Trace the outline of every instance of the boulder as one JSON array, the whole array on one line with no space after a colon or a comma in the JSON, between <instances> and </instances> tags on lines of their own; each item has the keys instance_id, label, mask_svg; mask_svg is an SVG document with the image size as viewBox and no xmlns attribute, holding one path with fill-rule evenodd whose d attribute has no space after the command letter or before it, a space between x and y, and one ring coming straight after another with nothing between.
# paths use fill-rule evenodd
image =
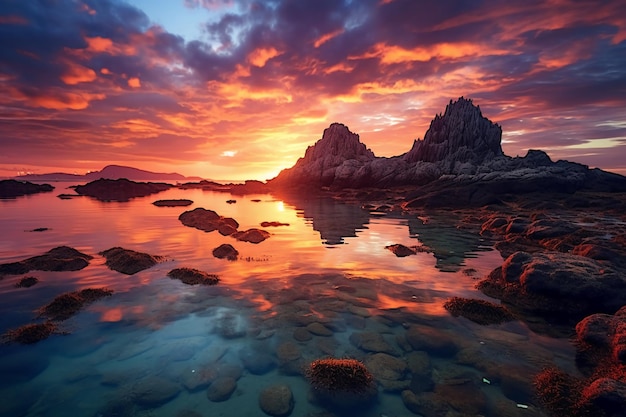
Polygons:
<instances>
[{"instance_id":1,"label":"boulder","mask_svg":"<svg viewBox=\"0 0 626 417\"><path fill-rule=\"evenodd\" d=\"M163 257L155 256L119 247L114 247L98 253L106 258L106 265L111 269L128 275L132 275L136 273L149 268L157 264Z\"/></svg>"},{"instance_id":2,"label":"boulder","mask_svg":"<svg viewBox=\"0 0 626 417\"><path fill-rule=\"evenodd\" d=\"M220 216L215 211L202 208L197 208L193 210L183 212L179 217L179 219L183 225L205 231L206 232L211 232L217 229L223 236L231 235L236 232L239 225L235 219Z\"/></svg>"},{"instance_id":3,"label":"boulder","mask_svg":"<svg viewBox=\"0 0 626 417\"><path fill-rule=\"evenodd\" d=\"M32 270L51 271L76 271L85 268L93 257L89 255L80 252L73 248L66 246L61 246L52 249L44 254L25 259L21 261L2 264L0 264L0 276L7 274L15 275L24 274Z\"/></svg>"},{"instance_id":4,"label":"boulder","mask_svg":"<svg viewBox=\"0 0 626 417\"><path fill-rule=\"evenodd\" d=\"M259 395L259 405L262 411L266 414L275 417L285 417L290 415L294 407L294 401L293 394L289 386L282 384L276 384L268 387L262 390Z\"/></svg>"},{"instance_id":5,"label":"boulder","mask_svg":"<svg viewBox=\"0 0 626 417\"><path fill-rule=\"evenodd\" d=\"M196 285L200 284L205 285L216 285L219 281L219 277L214 274L210 274L206 272L191 268L175 268L167 273L167 276L173 279L177 279L188 285Z\"/></svg>"},{"instance_id":6,"label":"boulder","mask_svg":"<svg viewBox=\"0 0 626 417\"><path fill-rule=\"evenodd\" d=\"M578 320L586 315L597 312L614 312L626 303L626 278L598 261L586 257L560 252L550 252L536 253L516 252L508 257L501 266L492 271L487 279L480 282L478 286L486 294L504 301L521 309L526 310L556 319L562 318Z\"/></svg>"},{"instance_id":7,"label":"boulder","mask_svg":"<svg viewBox=\"0 0 626 417\"><path fill-rule=\"evenodd\" d=\"M178 396L181 390L179 385L165 378L156 376L148 376L133 384L130 391L130 395L134 403L147 408L156 408L168 402Z\"/></svg>"},{"instance_id":8,"label":"boulder","mask_svg":"<svg viewBox=\"0 0 626 417\"><path fill-rule=\"evenodd\" d=\"M237 387L236 380L232 377L227 376L223 377L220 377L214 380L208 388L206 394L208 399L213 402L220 402L228 400Z\"/></svg>"},{"instance_id":9,"label":"boulder","mask_svg":"<svg viewBox=\"0 0 626 417\"><path fill-rule=\"evenodd\" d=\"M257 244L265 240L270 237L270 233L266 231L261 229L252 228L245 231L239 231L232 234L232 237L238 240L252 243Z\"/></svg>"},{"instance_id":10,"label":"boulder","mask_svg":"<svg viewBox=\"0 0 626 417\"><path fill-rule=\"evenodd\" d=\"M358 348L366 352L382 353L386 353L398 356L396 351L385 339L380 333L374 332L355 332L350 335L349 339L352 344Z\"/></svg>"},{"instance_id":11,"label":"boulder","mask_svg":"<svg viewBox=\"0 0 626 417\"><path fill-rule=\"evenodd\" d=\"M238 260L239 253L232 245L228 244L222 244L216 248L212 252L213 256L220 259L226 259L232 261Z\"/></svg>"}]
</instances>

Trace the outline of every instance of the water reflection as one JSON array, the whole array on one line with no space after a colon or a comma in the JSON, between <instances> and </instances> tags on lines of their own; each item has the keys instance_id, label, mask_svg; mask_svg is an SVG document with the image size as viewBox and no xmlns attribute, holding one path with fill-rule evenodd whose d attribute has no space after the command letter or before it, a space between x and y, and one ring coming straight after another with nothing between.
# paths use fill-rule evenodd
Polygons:
<instances>
[{"instance_id":1,"label":"water reflection","mask_svg":"<svg viewBox=\"0 0 626 417\"><path fill-rule=\"evenodd\" d=\"M344 243L344 238L357 237L357 232L366 229L370 219L369 213L358 206L339 203L329 198L305 198L294 196L290 196L285 199L286 203L296 208L299 215L312 225L313 230L318 231L323 244L328 245L338 245Z\"/></svg>"},{"instance_id":2,"label":"water reflection","mask_svg":"<svg viewBox=\"0 0 626 417\"><path fill-rule=\"evenodd\" d=\"M410 415L399 393L405 389L434 400L449 413L459 413L460 393L471 392L481 403L471 402L484 416L518 415L517 401L530 405L524 415L543 416L532 398L532 374L556 360L563 368L574 362L570 342L537 336L520 322L484 327L450 316L441 305L450 296L484 297L461 270L470 267L481 277L503 261L480 237L456 228L450 218L433 216L426 223L410 216L371 216L360 208L323 199L276 199L268 195L238 196L236 204L227 204L230 194L172 189L159 194L158 199L188 198L195 202L191 207L154 207L150 196L125 203L102 203L87 199L60 200L44 194L0 205L0 220L6 233L0 242L0 264L40 254L63 243L95 257L84 270L64 272L31 272L41 281L32 288L14 288L20 276L6 276L0 280L0 331L37 320L35 310L63 292L105 286L116 290L112 296L92 304L60 326L71 335L53 337L31 346L0 345L1 398L11 399L0 404L0 415L23 416L94 416L261 415L257 400L260 390L279 383L288 384L296 400L292 416L302 417L326 412L324 404L312 403L303 370L312 360L327 356L354 357L375 365L389 361L407 367L397 379L380 378L378 401L359 413L367 417ZM290 225L270 228L271 237L258 245L184 226L178 219L181 212L198 207L214 210L222 216L235 218L243 229L259 227L262 221L276 221ZM127 276L108 269L99 253L115 245L167 258L152 268ZM191 267L221 276L217 286L189 286L167 277L167 272L178 267ZM391 244L415 245L416 240L434 251L400 258L384 248ZM224 243L233 244L241 255L235 262L213 258L212 249ZM230 388L236 388L221 401L213 401L207 391ZM451 404L441 393L452 393L459 403ZM42 233L24 232L39 227L50 228ZM351 414L333 409L336 416ZM483 384L482 377L493 381L492 385Z\"/></svg>"}]
</instances>

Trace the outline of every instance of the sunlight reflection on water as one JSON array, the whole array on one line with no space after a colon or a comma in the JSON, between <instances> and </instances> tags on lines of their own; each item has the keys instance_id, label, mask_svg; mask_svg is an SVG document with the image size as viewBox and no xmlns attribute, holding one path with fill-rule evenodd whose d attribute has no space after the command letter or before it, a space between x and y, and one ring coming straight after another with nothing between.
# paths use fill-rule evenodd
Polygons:
<instances>
[{"instance_id":1,"label":"sunlight reflection on water","mask_svg":"<svg viewBox=\"0 0 626 417\"><path fill-rule=\"evenodd\" d=\"M19 276L7 276L0 281L0 332L37 320L35 310L65 291L105 286L115 290L114 295L95 303L60 326L71 335L53 337L34 345L0 347L1 397L13 399L0 407L0 415L55 416L141 415L174 416L186 409L204 415L261 415L257 399L261 389L280 382L289 384L297 401L292 416L304 416L323 411L324 404L309 402L309 386L301 371L308 362L323 356L354 357L367 361L377 350L355 344L353 334L374 333L392 354L407 360L413 351L428 352L432 384L448 387L448 380L468 379L474 392L485 396L481 414L517 416L516 402L528 402L534 416L543 415L532 402L531 375L548 363L572 364L573 353L568 341L537 335L520 322L481 327L464 319L452 318L441 306L450 295L488 299L474 289L475 282L503 261L480 236L457 229L442 216L432 215L426 224L417 217L399 214L371 216L360 208L326 200L277 200L267 195L232 196L223 193L176 189L124 203L103 203L84 197L61 201L55 195L67 191L57 185L55 192L0 202L0 218L4 232L0 242L0 264L38 255L60 245L68 245L95 257L85 270L69 272L29 272L41 281L32 288L14 288ZM241 230L257 227L264 221L277 221L290 226L266 227L272 237L259 244L240 242L216 232L208 233L182 225L177 216L199 206L238 220ZM107 269L99 252L115 246L166 257L163 263L130 276ZM377 404L358 412L364 416L409 416L397 389L381 385ZM177 266L195 268L220 276L220 284L210 287L187 286L165 275ZM458 352L448 357L432 350L427 340L419 349L410 343L414 329L432 329L436 338L450 339ZM235 372L237 390L225 402L207 400L207 388L219 377ZM409 246L424 244L435 251L399 258L384 247L397 243ZM231 243L240 252L237 262L213 258L212 250L223 243ZM151 204L156 199L190 198L195 203L188 207L157 207ZM417 376L407 372L399 383L415 389ZM491 386L481 382L485 374L495 382ZM516 377L513 383L506 383L508 370ZM50 228L42 232L30 231L42 227ZM335 410L336 415L352 414Z\"/></svg>"}]
</instances>

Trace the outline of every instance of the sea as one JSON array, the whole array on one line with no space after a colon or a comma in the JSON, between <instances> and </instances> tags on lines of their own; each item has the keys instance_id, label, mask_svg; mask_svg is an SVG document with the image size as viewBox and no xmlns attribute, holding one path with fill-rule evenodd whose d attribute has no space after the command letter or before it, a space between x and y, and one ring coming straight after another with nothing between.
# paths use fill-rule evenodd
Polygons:
<instances>
[{"instance_id":1,"label":"sea","mask_svg":"<svg viewBox=\"0 0 626 417\"><path fill-rule=\"evenodd\" d=\"M60 332L34 344L6 343L0 346L0 416L165 416L172 417L263 416L272 414L259 403L262 392L284 384L292 393L291 408L279 415L395 417L420 415L545 416L534 394L533 377L545 367L554 366L575 374L573 343L567 336L556 336L518 320L496 325L481 325L449 313L442 305L451 297L477 298L499 303L475 289L476 283L504 261L490 240L459 227L455 212L437 211L415 214L366 210L356 205L319 197L277 197L267 194L242 195L178 188L124 202L104 202L88 197L58 198L58 194L72 194L71 183L54 183L55 191L0 201L0 263L20 261L64 244L94 257L84 270L65 272L32 271L22 275L7 275L0 279L0 333L43 320L37 311L60 294L87 288L109 288L113 294L84 307L79 313L58 324ZM340 401L325 402L316 395L306 370L312 361L330 358L356 359L371 367L377 386L374 400L343 407ZM259 227L272 233L266 241L255 244L185 226L177 219L182 212L201 207L238 221L240 230ZM115 246L161 257L161 263L129 276L109 269L100 253ZM184 267L197 269L220 277L217 286L189 285L168 277L169 270ZM213 249L227 242L240 252L237 261L214 258ZM157 207L151 203L163 199L189 199L194 203L187 207ZM399 257L385 247L396 244L420 248L414 255ZM15 286L23 276L34 276L40 281L29 289ZM425 334L424 348L407 342L408 334ZM407 406L406 390L423 399ZM451 342L454 349L436 350L440 340ZM261 222L280 222L280 226L261 227ZM416 351L420 359L419 374L415 365ZM396 366L390 374L385 364Z\"/></svg>"}]
</instances>

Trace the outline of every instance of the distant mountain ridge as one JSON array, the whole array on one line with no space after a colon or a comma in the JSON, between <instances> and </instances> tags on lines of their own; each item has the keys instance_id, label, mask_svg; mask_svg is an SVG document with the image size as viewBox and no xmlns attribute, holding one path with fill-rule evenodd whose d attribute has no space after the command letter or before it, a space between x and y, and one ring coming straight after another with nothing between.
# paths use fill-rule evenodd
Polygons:
<instances>
[{"instance_id":1,"label":"distant mountain ridge","mask_svg":"<svg viewBox=\"0 0 626 417\"><path fill-rule=\"evenodd\" d=\"M116 165L107 165L102 170L90 172L84 175L64 173L31 174L13 177L18 180L43 181L90 181L102 178L107 179L118 179L125 178L130 180L147 181L176 181L199 180L202 178L196 177L186 177L177 173L158 173L126 166Z\"/></svg>"}]
</instances>

